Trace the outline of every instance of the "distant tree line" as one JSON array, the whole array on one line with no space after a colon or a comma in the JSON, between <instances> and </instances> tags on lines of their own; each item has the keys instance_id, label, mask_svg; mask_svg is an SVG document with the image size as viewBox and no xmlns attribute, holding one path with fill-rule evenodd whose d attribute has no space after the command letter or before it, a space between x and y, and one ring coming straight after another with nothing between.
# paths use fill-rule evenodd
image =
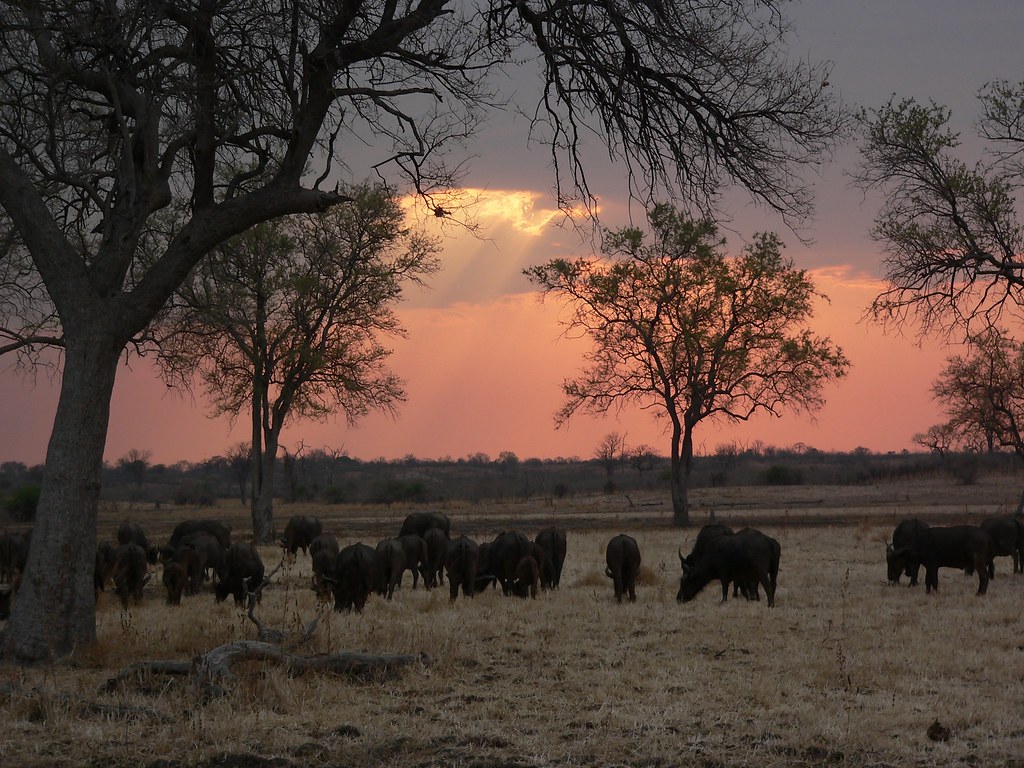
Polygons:
<instances>
[{"instance_id":1,"label":"distant tree line","mask_svg":"<svg viewBox=\"0 0 1024 768\"><path fill-rule=\"evenodd\" d=\"M616 455L520 459L509 450L494 458L482 453L457 457L360 460L331 449L287 452L275 482L281 503L444 505L450 502L481 504L496 501L542 499L554 503L577 496L614 495L625 497L637 492L668 491L670 461L641 446L641 451L626 449ZM967 451L875 453L861 447L849 452L825 452L799 444L782 448L755 441L747 446L728 442L694 458L693 487L820 484L851 485L897 481L916 477L949 476L969 485L986 474L1019 472L1019 460L1012 451L985 453ZM197 462L145 463L140 473L139 451L133 463L120 460L104 464L102 498L108 502L200 507L240 502L239 479L248 480L245 461L221 455ZM0 464L0 498L7 523L28 522L33 517L43 467L11 461ZM598 446L607 450L607 439Z\"/></svg>"}]
</instances>

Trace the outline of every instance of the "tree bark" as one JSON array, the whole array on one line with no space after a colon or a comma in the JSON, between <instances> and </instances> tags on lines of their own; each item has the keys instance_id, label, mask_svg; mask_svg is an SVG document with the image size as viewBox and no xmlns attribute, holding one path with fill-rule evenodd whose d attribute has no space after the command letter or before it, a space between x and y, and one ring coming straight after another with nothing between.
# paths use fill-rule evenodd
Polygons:
<instances>
[{"instance_id":1,"label":"tree bark","mask_svg":"<svg viewBox=\"0 0 1024 768\"><path fill-rule=\"evenodd\" d=\"M122 342L110 333L68 337L61 392L47 453L42 485L26 569L3 639L5 656L23 662L59 658L96 641L95 602L93 579L96 545L96 526L102 467L109 417L110 404Z\"/></svg>"},{"instance_id":2,"label":"tree bark","mask_svg":"<svg viewBox=\"0 0 1024 768\"><path fill-rule=\"evenodd\" d=\"M254 541L258 543L271 543L275 537L273 518L274 474L278 444L278 434L265 435L261 456L258 459L260 468L259 473L260 484L258 491L254 486L253 493L252 520Z\"/></svg>"},{"instance_id":3,"label":"tree bark","mask_svg":"<svg viewBox=\"0 0 1024 768\"><path fill-rule=\"evenodd\" d=\"M671 463L670 472L671 494L673 513L673 524L681 527L688 526L690 522L688 503L688 484L690 465L689 455L692 455L692 434L690 430L684 430L683 425L676 421L673 425L671 440Z\"/></svg>"}]
</instances>

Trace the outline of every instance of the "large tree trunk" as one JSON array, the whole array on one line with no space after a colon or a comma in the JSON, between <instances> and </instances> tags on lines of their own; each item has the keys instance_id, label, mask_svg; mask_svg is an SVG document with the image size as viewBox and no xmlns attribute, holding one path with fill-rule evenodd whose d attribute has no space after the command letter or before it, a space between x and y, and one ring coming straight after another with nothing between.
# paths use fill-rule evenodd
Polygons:
<instances>
[{"instance_id":1,"label":"large tree trunk","mask_svg":"<svg viewBox=\"0 0 1024 768\"><path fill-rule=\"evenodd\" d=\"M60 658L96 640L94 578L96 527L102 464L109 418L109 408L121 346L111 335L94 334L67 340L61 392L49 445L27 567L2 641L6 656L23 662Z\"/></svg>"},{"instance_id":2,"label":"large tree trunk","mask_svg":"<svg viewBox=\"0 0 1024 768\"><path fill-rule=\"evenodd\" d=\"M677 422L673 424L671 440L670 478L673 513L673 524L677 526L686 526L690 524L688 501L688 485L690 462L687 453L687 445L692 456L692 436L689 431L684 432L682 425Z\"/></svg>"},{"instance_id":3,"label":"large tree trunk","mask_svg":"<svg viewBox=\"0 0 1024 768\"><path fill-rule=\"evenodd\" d=\"M265 435L262 454L258 459L260 468L260 479L261 483L258 490L254 487L253 492L252 520L254 541L258 543L272 543L275 537L273 520L274 474L278 444L278 434L273 434Z\"/></svg>"}]
</instances>

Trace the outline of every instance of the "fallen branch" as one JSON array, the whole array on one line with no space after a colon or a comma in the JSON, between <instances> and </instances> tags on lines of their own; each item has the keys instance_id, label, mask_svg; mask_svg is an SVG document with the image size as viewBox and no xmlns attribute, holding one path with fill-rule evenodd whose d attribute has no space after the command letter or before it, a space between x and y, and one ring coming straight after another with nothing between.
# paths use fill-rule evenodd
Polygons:
<instances>
[{"instance_id":1,"label":"fallen branch","mask_svg":"<svg viewBox=\"0 0 1024 768\"><path fill-rule=\"evenodd\" d=\"M234 678L233 667L238 663L256 661L268 662L284 666L290 675L296 676L309 672L337 674L355 678L362 678L391 673L415 663L430 664L431 660L426 654L408 655L377 655L348 652L307 656L295 654L274 643L244 640L225 644L193 658L191 662L160 660L135 663L108 680L102 689L109 691L128 680L149 675L188 676L194 689L208 696L222 695L223 691L219 683Z\"/></svg>"}]
</instances>

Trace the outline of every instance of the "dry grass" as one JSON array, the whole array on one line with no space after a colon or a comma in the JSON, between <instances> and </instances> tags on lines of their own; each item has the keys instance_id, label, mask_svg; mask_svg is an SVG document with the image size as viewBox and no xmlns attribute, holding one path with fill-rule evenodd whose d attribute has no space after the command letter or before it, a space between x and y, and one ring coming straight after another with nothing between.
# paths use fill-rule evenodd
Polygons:
<instances>
[{"instance_id":1,"label":"dry grass","mask_svg":"<svg viewBox=\"0 0 1024 768\"><path fill-rule=\"evenodd\" d=\"M942 570L939 594L885 586L882 540L893 528L885 517L915 510L910 499L890 508L884 500L846 526L763 525L783 546L776 609L735 599L721 605L716 583L688 605L676 604L679 544L686 549L694 534L655 527L625 529L613 522L599 530L571 530L562 590L531 600L505 599L495 590L450 605L446 592L402 589L390 603L374 596L363 615L325 614L311 651L427 652L435 661L391 677L359 682L330 676L290 678L279 669L252 664L230 683L227 696L198 702L183 681L156 678L100 694L105 679L134 660L185 657L230 640L255 636L251 623L229 603L217 605L208 593L169 609L155 588L126 616L108 595L99 609L100 644L68 666L1 670L0 765L469 766L582 766L1019 765L1024 746L1020 702L1024 694L1023 577L1010 575L1004 559L986 597L975 598L976 579ZM301 556L268 588L259 615L266 624L297 629L318 610L308 585L309 559ZM604 569L604 543L622 529L639 540L645 569L636 604L616 605ZM947 741L931 741L926 730L937 720L951 732ZM135 708L131 716L95 709L95 704ZM367 510L364 537L379 524ZM263 558L273 566L279 555L267 548ZM1001 505L982 493L978 505ZM484 531L486 514L472 524ZM533 533L532 517L521 529Z\"/></svg>"}]
</instances>

